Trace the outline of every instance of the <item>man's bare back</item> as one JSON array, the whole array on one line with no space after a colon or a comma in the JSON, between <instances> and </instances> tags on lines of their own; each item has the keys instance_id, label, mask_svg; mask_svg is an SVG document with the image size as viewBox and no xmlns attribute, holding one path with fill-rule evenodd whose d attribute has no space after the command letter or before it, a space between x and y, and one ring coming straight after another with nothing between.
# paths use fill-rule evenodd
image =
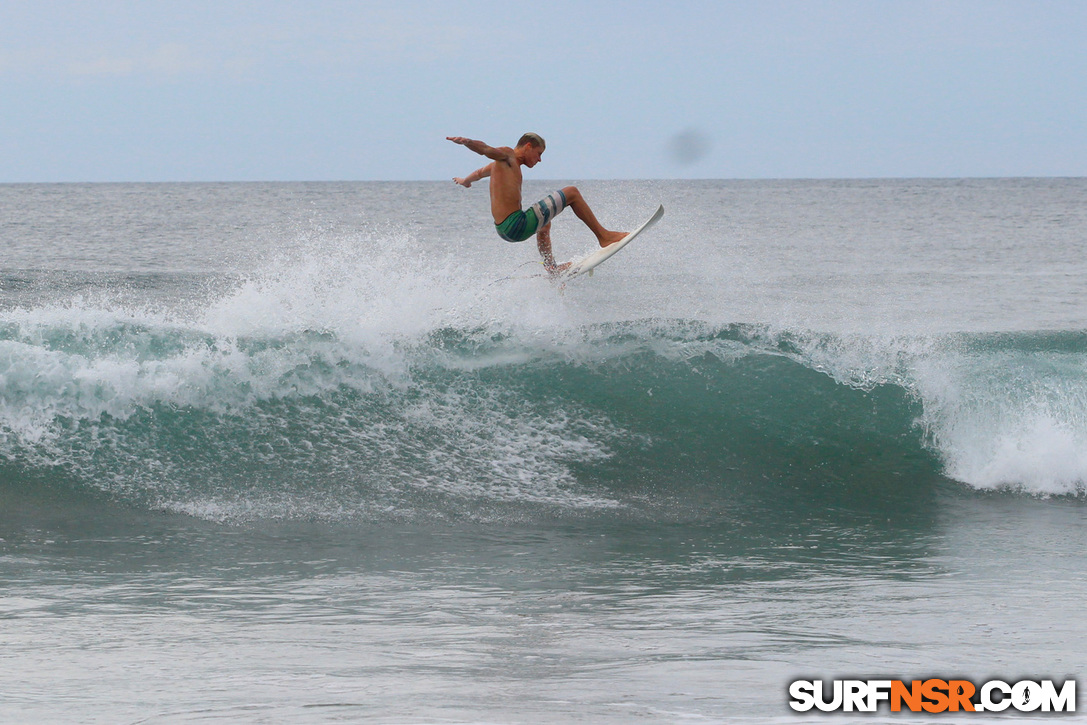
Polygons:
<instances>
[{"instance_id":1,"label":"man's bare back","mask_svg":"<svg viewBox=\"0 0 1087 725\"><path fill-rule=\"evenodd\" d=\"M551 250L550 221L566 206L570 206L596 237L602 248L623 239L626 233L607 230L598 221L576 186L567 186L534 205L526 212L522 210L522 165L532 168L540 161L545 148L544 140L535 134L524 134L515 148L489 146L483 142L462 137L446 138L488 158L493 162L462 178L453 178L454 182L466 187L483 178L491 177L490 191L492 215L500 236L509 241L522 241L535 232L539 250L549 271L557 270Z\"/></svg>"}]
</instances>

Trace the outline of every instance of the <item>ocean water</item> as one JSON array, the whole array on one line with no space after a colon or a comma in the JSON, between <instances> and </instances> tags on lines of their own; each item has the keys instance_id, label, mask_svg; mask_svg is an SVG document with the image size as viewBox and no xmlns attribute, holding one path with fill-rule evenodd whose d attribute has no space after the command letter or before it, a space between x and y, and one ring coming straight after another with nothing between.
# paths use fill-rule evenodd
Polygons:
<instances>
[{"instance_id":1,"label":"ocean water","mask_svg":"<svg viewBox=\"0 0 1087 725\"><path fill-rule=\"evenodd\" d=\"M506 244L492 232L486 190L439 183L0 185L0 722L37 722L828 722L789 709L787 688L792 679L1083 679L1087 663L1087 179L1005 180L583 182L580 187L606 226L634 226L662 202L665 219L604 266L561 290L542 277L534 243ZM589 253L593 239L569 211L553 223L557 258ZM540 197L555 184L529 182L525 199ZM893 721L932 722L933 716L894 715Z\"/></svg>"}]
</instances>

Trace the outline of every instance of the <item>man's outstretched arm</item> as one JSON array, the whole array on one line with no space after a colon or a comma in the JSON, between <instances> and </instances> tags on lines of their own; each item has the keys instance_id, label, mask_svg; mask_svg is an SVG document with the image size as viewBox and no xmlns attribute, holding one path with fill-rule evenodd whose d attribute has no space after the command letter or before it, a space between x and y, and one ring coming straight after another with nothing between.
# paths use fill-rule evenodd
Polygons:
<instances>
[{"instance_id":1,"label":"man's outstretched arm","mask_svg":"<svg viewBox=\"0 0 1087 725\"><path fill-rule=\"evenodd\" d=\"M492 172L494 163L485 166L477 170L462 178L458 177L454 177L453 181L469 189L473 183L479 180L490 176Z\"/></svg>"},{"instance_id":2,"label":"man's outstretched arm","mask_svg":"<svg viewBox=\"0 0 1087 725\"><path fill-rule=\"evenodd\" d=\"M455 143L462 145L471 150L495 161L508 162L512 158L514 154L513 150L507 147L492 147L481 141L469 139L464 137L447 137L447 139Z\"/></svg>"}]
</instances>

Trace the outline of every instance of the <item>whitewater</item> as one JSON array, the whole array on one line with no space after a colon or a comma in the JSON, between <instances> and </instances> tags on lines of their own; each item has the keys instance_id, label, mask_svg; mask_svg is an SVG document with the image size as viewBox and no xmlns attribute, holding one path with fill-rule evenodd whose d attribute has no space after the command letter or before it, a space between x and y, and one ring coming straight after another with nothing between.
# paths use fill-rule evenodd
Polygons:
<instances>
[{"instance_id":1,"label":"whitewater","mask_svg":"<svg viewBox=\"0 0 1087 725\"><path fill-rule=\"evenodd\" d=\"M501 242L490 227L486 192L437 183L0 185L0 560L4 656L2 717L14 721L556 721L795 720L783 693L800 676L1073 677L1082 673L1087 639L1082 617L1087 471L1087 182L1080 179L945 180L581 182L582 190L609 228L635 223L662 202L666 217L608 264L560 289L542 276L534 245ZM592 238L571 213L554 222L555 255L562 260L592 251ZM529 182L525 198L547 194L548 182ZM151 689L133 679L135 666L149 672Z\"/></svg>"}]
</instances>

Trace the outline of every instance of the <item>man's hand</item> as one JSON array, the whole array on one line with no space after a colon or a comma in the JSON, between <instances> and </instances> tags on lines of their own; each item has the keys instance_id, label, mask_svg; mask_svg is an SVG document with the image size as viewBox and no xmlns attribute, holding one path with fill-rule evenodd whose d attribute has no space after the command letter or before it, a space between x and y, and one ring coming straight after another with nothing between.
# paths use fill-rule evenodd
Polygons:
<instances>
[{"instance_id":1,"label":"man's hand","mask_svg":"<svg viewBox=\"0 0 1087 725\"><path fill-rule=\"evenodd\" d=\"M454 183L464 186L466 188L471 188L472 182L466 178L462 178L454 177L453 179Z\"/></svg>"}]
</instances>

